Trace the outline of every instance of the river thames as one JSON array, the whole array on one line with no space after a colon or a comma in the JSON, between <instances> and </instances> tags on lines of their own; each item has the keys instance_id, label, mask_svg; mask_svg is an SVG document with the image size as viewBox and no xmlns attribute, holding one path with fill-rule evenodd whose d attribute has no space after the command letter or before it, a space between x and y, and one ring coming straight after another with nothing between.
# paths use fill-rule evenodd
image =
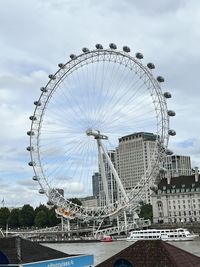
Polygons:
<instances>
[{"instance_id":1,"label":"river thames","mask_svg":"<svg viewBox=\"0 0 200 267\"><path fill-rule=\"evenodd\" d=\"M132 242L122 241L116 241L112 242L105 243L105 242L83 243L64 243L44 244L47 246L66 253L69 254L90 254L94 255L94 265L96 265L100 263L114 255L132 244L134 244ZM171 244L177 247L185 250L191 253L200 257L200 239L198 238L197 240L191 241L169 242Z\"/></svg>"}]
</instances>

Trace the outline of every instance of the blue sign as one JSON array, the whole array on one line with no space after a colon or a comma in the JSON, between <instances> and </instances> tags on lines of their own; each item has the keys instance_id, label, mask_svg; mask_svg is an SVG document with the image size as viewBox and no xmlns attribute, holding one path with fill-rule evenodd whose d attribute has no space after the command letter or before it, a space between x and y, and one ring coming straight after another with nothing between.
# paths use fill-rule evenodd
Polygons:
<instances>
[{"instance_id":1,"label":"blue sign","mask_svg":"<svg viewBox=\"0 0 200 267\"><path fill-rule=\"evenodd\" d=\"M59 259L42 261L33 263L28 263L21 265L24 267L86 267L93 266L94 264L94 259L93 255L82 255L80 256L75 256Z\"/></svg>"}]
</instances>

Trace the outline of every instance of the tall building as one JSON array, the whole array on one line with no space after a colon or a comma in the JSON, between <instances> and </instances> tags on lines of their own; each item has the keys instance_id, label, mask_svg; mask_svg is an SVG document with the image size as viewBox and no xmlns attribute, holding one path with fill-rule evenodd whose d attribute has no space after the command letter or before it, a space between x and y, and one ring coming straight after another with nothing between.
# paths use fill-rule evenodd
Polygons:
<instances>
[{"instance_id":1,"label":"tall building","mask_svg":"<svg viewBox=\"0 0 200 267\"><path fill-rule=\"evenodd\" d=\"M167 156L165 160L165 167L168 171L171 177L178 176L187 176L192 174L192 170L190 157L189 156L173 155L171 156Z\"/></svg>"},{"instance_id":2,"label":"tall building","mask_svg":"<svg viewBox=\"0 0 200 267\"><path fill-rule=\"evenodd\" d=\"M119 140L119 145L116 150L117 152L117 170L125 190L128 192L138 183L152 162L152 157L155 151L156 147L156 142L157 136L152 133L143 132L140 132L122 137ZM151 204L150 191L149 186L147 183L146 188L146 202Z\"/></svg>"},{"instance_id":3,"label":"tall building","mask_svg":"<svg viewBox=\"0 0 200 267\"><path fill-rule=\"evenodd\" d=\"M117 201L117 187L116 182L114 178L109 165L104 155L103 158L105 168L105 172L107 180L108 188L108 194L110 202L111 203L113 203ZM103 182L101 174L101 172L99 169L100 174L99 181L100 181L99 186L99 205L102 206L106 205L106 196L105 191L103 186ZM108 151L108 156L109 156L114 167L116 168L116 152L115 150L112 150Z\"/></svg>"},{"instance_id":4,"label":"tall building","mask_svg":"<svg viewBox=\"0 0 200 267\"><path fill-rule=\"evenodd\" d=\"M92 183L93 195L94 197L98 197L99 195L100 178L99 172L95 172L92 177Z\"/></svg>"}]
</instances>

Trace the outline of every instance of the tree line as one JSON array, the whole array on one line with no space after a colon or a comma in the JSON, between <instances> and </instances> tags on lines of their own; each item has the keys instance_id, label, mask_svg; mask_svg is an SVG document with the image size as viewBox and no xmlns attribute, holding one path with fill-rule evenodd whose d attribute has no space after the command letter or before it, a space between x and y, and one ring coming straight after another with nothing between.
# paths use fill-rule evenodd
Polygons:
<instances>
[{"instance_id":1,"label":"tree line","mask_svg":"<svg viewBox=\"0 0 200 267\"><path fill-rule=\"evenodd\" d=\"M8 224L9 229L10 228L17 228L44 227L50 227L55 226L60 223L60 219L56 217L55 207L50 208L50 209L46 206L41 204L40 206L34 209L31 205L27 204L20 208L15 208L11 210L10 210L6 207L1 207L0 210L0 227L4 229L5 229Z\"/></svg>"},{"instance_id":2,"label":"tree line","mask_svg":"<svg viewBox=\"0 0 200 267\"><path fill-rule=\"evenodd\" d=\"M20 208L15 208L11 210L10 210L6 207L1 207L0 210L0 228L6 229L7 224L9 226L8 227L13 229L16 228L24 228L37 227L39 228L56 226L57 225L61 222L60 218L57 218L56 213L55 211L56 207L49 208L46 206L42 204L34 209L31 205L27 204ZM152 205L143 203L140 208L139 217L146 219L150 219L152 222L153 214L152 209ZM82 204L78 199L74 198L75 199L69 199L74 203L80 205Z\"/></svg>"}]
</instances>

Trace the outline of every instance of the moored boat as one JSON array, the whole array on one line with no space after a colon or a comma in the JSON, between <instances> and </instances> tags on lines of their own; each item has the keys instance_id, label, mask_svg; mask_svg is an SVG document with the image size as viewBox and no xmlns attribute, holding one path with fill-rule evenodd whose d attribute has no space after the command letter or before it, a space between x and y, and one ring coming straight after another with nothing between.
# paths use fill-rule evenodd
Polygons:
<instances>
[{"instance_id":1,"label":"moored boat","mask_svg":"<svg viewBox=\"0 0 200 267\"><path fill-rule=\"evenodd\" d=\"M192 233L190 233L187 229L183 228L178 228L176 229L155 229L141 230L131 231L129 237L128 236L126 240L128 241L147 240L154 240L173 241L191 241L198 237L199 235Z\"/></svg>"},{"instance_id":2,"label":"moored boat","mask_svg":"<svg viewBox=\"0 0 200 267\"><path fill-rule=\"evenodd\" d=\"M112 242L113 240L111 236L102 236L104 237L99 240L102 242Z\"/></svg>"}]
</instances>

